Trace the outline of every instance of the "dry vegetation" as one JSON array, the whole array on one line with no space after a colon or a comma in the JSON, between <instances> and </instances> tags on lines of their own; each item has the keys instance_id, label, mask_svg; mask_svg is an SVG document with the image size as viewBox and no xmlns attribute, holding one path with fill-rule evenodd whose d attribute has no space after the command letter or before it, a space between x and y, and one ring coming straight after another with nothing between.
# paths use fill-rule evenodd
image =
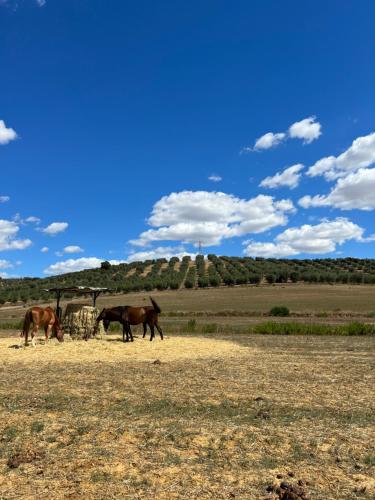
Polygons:
<instances>
[{"instance_id":1,"label":"dry vegetation","mask_svg":"<svg viewBox=\"0 0 375 500\"><path fill-rule=\"evenodd\" d=\"M153 291L152 295L160 305L163 312L204 313L208 316L212 313L216 315L222 311L227 311L246 316L250 313L267 313L274 305L285 305L293 312L298 313L302 316L320 313L327 313L331 316L338 317L347 313L355 315L373 313L375 312L375 287L371 285L320 285L292 284L282 285L278 284L271 286L245 286L190 290L182 289L178 291ZM138 305L149 304L148 292L100 296L97 302L98 308L120 305ZM0 307L0 322L19 318L24 315L25 309L21 307ZM91 304L92 301L81 298L73 300L77 302ZM54 306L55 302L51 300L50 305Z\"/></svg>"},{"instance_id":2,"label":"dry vegetation","mask_svg":"<svg viewBox=\"0 0 375 500\"><path fill-rule=\"evenodd\" d=\"M1 381L0 394L0 498L252 498L281 498L286 491L276 489L282 481L295 485L300 481L299 492L310 498L329 499L374 498L375 492L374 367L374 338L227 336L170 336L164 341L149 342L138 337L133 344L123 344L114 337L98 340L57 343L19 349L12 348L17 338L3 338L0 342Z\"/></svg>"},{"instance_id":3,"label":"dry vegetation","mask_svg":"<svg viewBox=\"0 0 375 500\"><path fill-rule=\"evenodd\" d=\"M375 287L370 285L319 285L290 284L286 285L264 286L248 286L191 290L181 290L177 293L173 291L153 292L152 296L159 302L164 311L209 311L214 312L223 310L268 312L271 307L282 304L289 307L291 311L310 313L328 311L337 312L341 311L366 312L375 311ZM144 301L148 302L148 296L147 292L118 295L112 297L106 296L98 298L98 307L128 303L141 305Z\"/></svg>"}]
</instances>

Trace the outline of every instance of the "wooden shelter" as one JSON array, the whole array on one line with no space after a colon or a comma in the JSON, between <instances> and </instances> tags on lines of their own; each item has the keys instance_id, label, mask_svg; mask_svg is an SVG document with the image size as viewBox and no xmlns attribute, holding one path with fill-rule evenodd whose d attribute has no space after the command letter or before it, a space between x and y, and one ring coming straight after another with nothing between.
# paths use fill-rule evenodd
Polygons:
<instances>
[{"instance_id":1,"label":"wooden shelter","mask_svg":"<svg viewBox=\"0 0 375 500\"><path fill-rule=\"evenodd\" d=\"M107 292L111 291L107 288L98 288L82 286L72 286L68 287L58 287L45 290L48 292L52 292L56 294L56 314L60 320L62 315L62 310L60 307L60 301L64 293L69 293L79 295L90 295L92 298L92 305L95 309L97 297L103 292Z\"/></svg>"}]
</instances>

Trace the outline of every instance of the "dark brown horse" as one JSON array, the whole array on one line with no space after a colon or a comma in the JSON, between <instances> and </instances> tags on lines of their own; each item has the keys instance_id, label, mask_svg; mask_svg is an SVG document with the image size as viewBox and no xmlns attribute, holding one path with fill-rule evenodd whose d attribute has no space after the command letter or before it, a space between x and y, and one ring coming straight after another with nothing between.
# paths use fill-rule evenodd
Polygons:
<instances>
[{"instance_id":1,"label":"dark brown horse","mask_svg":"<svg viewBox=\"0 0 375 500\"><path fill-rule=\"evenodd\" d=\"M102 320L105 331L107 332L109 325L111 321L119 321L123 326L123 341L129 341L129 337L131 341L133 341L133 337L130 326L133 325L143 324L143 338L145 337L148 325L151 331L150 341L152 341L155 336L154 328L156 327L160 335L160 337L163 341L163 333L158 323L158 314L160 314L161 310L156 301L150 297L152 306L135 307L131 306L120 306L112 308L103 309L97 319L94 331L94 335L98 328L98 323Z\"/></svg>"},{"instance_id":2,"label":"dark brown horse","mask_svg":"<svg viewBox=\"0 0 375 500\"><path fill-rule=\"evenodd\" d=\"M26 312L23 325L23 330L21 333L21 338L25 337L25 345L27 345L29 331L32 322L33 326L31 335L32 337L32 344L35 348L35 337L41 325L45 329L45 340L47 343L52 330L60 342L63 342L63 333L57 316L52 308L48 307L44 308L38 307L32 307Z\"/></svg>"}]
</instances>

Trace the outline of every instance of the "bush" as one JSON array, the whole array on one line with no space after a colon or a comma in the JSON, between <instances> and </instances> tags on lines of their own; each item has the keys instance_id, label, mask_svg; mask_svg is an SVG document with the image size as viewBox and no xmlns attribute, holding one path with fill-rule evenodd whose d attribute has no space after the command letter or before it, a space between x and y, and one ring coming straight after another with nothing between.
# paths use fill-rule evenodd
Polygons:
<instances>
[{"instance_id":1,"label":"bush","mask_svg":"<svg viewBox=\"0 0 375 500\"><path fill-rule=\"evenodd\" d=\"M290 315L290 312L288 307L284 306L275 306L269 311L269 315L272 316L280 316L285 317Z\"/></svg>"},{"instance_id":2,"label":"bush","mask_svg":"<svg viewBox=\"0 0 375 500\"><path fill-rule=\"evenodd\" d=\"M209 323L202 326L202 333L217 333L218 329L218 327L216 323Z\"/></svg>"},{"instance_id":3,"label":"bush","mask_svg":"<svg viewBox=\"0 0 375 500\"><path fill-rule=\"evenodd\" d=\"M190 319L187 323L183 328L183 331L187 333L194 333L196 330L196 320L194 319Z\"/></svg>"},{"instance_id":4,"label":"bush","mask_svg":"<svg viewBox=\"0 0 375 500\"><path fill-rule=\"evenodd\" d=\"M254 333L276 335L326 335L349 336L357 336L366 335L371 336L375 335L375 325L371 324L357 323L353 323L346 325L311 324L295 323L287 323L265 322L254 326Z\"/></svg>"}]
</instances>

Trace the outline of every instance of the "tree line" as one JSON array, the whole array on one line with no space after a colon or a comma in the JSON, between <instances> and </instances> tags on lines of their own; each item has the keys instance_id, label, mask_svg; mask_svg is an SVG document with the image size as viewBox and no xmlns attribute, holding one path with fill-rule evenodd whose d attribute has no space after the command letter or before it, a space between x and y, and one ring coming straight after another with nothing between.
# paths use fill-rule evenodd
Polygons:
<instances>
[{"instance_id":1,"label":"tree line","mask_svg":"<svg viewBox=\"0 0 375 500\"><path fill-rule=\"evenodd\" d=\"M295 282L314 283L375 284L375 259L344 258L334 259L274 259L220 256L209 254L205 259L203 255L197 255L193 260L188 256L181 258L159 259L113 265L106 261L102 263L100 268L92 269L45 278L0 279L0 304L36 301L47 301L54 297L45 289L57 287L87 286L108 288L111 292L120 293L186 288L200 288L254 284L252 285Z\"/></svg>"}]
</instances>

